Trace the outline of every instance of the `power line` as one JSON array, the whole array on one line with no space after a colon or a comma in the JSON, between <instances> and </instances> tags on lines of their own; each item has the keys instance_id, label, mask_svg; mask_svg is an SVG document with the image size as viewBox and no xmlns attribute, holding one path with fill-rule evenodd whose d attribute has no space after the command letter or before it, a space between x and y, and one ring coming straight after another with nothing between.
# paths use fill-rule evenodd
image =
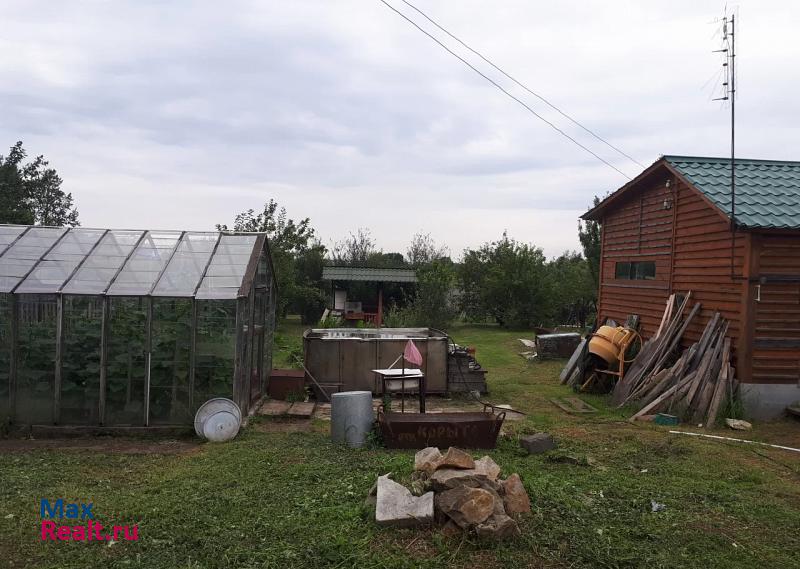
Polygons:
<instances>
[{"instance_id":1,"label":"power line","mask_svg":"<svg viewBox=\"0 0 800 569\"><path fill-rule=\"evenodd\" d=\"M495 81L486 75L452 50L430 33L416 23L385 0L379 0L385 5L439 45L440 46L494 86L523 107L532 114L563 136L627 179L632 179L628 175L579 142L554 124L539 114L524 102L512 94Z\"/></svg>"},{"instance_id":2,"label":"power line","mask_svg":"<svg viewBox=\"0 0 800 569\"><path fill-rule=\"evenodd\" d=\"M563 111L544 97L531 89L491 61L481 53L474 49L461 39L453 34L413 4L406 0L401 0L407 5L421 15L431 23L450 37L462 45L471 52L478 56L485 62L526 91L540 100L564 117L601 142L621 155L644 169L645 166L616 146L612 144L590 129Z\"/></svg>"}]
</instances>

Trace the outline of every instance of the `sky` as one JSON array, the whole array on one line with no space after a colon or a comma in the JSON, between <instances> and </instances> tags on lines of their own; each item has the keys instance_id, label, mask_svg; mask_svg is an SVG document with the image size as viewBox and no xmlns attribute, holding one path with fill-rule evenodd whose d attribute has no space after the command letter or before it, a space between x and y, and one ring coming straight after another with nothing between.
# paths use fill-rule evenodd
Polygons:
<instances>
[{"instance_id":1,"label":"sky","mask_svg":"<svg viewBox=\"0 0 800 569\"><path fill-rule=\"evenodd\" d=\"M31 155L43 154L64 179L63 188L73 194L84 227L207 230L273 198L295 219L309 217L323 243L330 245L360 227L368 228L382 250L404 252L414 233L428 233L458 258L463 249L508 236L543 248L549 258L578 247L577 220L594 198L619 188L628 179L581 149L490 84L378 0L212 1L3 1L0 50L0 153L19 139ZM647 167L662 154L725 156L729 153L729 109L711 98L720 94L720 23L724 1L564 1L416 0L414 5L537 93ZM737 156L750 158L799 159L797 102L800 42L795 41L800 3L760 0L728 5L737 12ZM630 177L644 169L603 144L483 63L400 0L386 0L537 112Z\"/></svg>"}]
</instances>

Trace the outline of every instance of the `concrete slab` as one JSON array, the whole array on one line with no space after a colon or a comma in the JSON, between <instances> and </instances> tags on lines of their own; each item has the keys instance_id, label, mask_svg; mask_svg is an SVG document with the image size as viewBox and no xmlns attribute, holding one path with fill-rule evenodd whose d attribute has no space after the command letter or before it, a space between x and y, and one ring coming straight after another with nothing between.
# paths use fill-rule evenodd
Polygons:
<instances>
[{"instance_id":1,"label":"concrete slab","mask_svg":"<svg viewBox=\"0 0 800 569\"><path fill-rule=\"evenodd\" d=\"M290 417L295 417L310 418L314 412L315 402L294 402L288 410L287 415Z\"/></svg>"},{"instance_id":2,"label":"concrete slab","mask_svg":"<svg viewBox=\"0 0 800 569\"><path fill-rule=\"evenodd\" d=\"M741 383L739 388L741 393L747 416L758 420L768 420L777 418L785 415L786 407L800 400L800 383L786 384L751 384Z\"/></svg>"},{"instance_id":3,"label":"concrete slab","mask_svg":"<svg viewBox=\"0 0 800 569\"><path fill-rule=\"evenodd\" d=\"M281 416L286 414L291 406L290 402L279 400L269 400L262 405L258 412L260 415L277 416Z\"/></svg>"},{"instance_id":4,"label":"concrete slab","mask_svg":"<svg viewBox=\"0 0 800 569\"><path fill-rule=\"evenodd\" d=\"M376 521L379 525L401 527L410 527L430 524L433 520L434 510L434 492L429 492L419 497L413 496L409 490L402 485L390 480L387 475L378 478L377 488Z\"/></svg>"},{"instance_id":5,"label":"concrete slab","mask_svg":"<svg viewBox=\"0 0 800 569\"><path fill-rule=\"evenodd\" d=\"M313 418L318 419L330 421L331 419L331 403L317 403L316 407L313 414Z\"/></svg>"}]
</instances>

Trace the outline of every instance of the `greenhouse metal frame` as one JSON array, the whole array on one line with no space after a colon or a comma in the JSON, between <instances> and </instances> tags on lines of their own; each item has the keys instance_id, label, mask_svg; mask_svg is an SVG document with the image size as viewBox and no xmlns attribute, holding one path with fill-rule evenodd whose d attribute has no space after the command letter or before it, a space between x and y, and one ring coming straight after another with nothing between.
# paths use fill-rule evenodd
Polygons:
<instances>
[{"instance_id":1,"label":"greenhouse metal frame","mask_svg":"<svg viewBox=\"0 0 800 569\"><path fill-rule=\"evenodd\" d=\"M47 425L129 428L191 425L197 408L212 397L233 398L245 416L265 394L271 367L277 293L267 237L262 233L129 230L0 225L0 421L22 426Z\"/></svg>"}]
</instances>

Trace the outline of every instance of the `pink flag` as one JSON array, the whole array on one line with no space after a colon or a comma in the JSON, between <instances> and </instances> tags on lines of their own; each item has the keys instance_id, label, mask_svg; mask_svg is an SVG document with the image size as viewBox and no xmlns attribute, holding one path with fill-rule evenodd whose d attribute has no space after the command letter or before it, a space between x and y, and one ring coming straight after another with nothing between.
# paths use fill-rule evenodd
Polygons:
<instances>
[{"instance_id":1,"label":"pink flag","mask_svg":"<svg viewBox=\"0 0 800 569\"><path fill-rule=\"evenodd\" d=\"M416 365L421 366L423 362L422 356L418 349L415 345L412 340L409 340L406 345L404 351L403 356L406 361L412 364Z\"/></svg>"}]
</instances>

